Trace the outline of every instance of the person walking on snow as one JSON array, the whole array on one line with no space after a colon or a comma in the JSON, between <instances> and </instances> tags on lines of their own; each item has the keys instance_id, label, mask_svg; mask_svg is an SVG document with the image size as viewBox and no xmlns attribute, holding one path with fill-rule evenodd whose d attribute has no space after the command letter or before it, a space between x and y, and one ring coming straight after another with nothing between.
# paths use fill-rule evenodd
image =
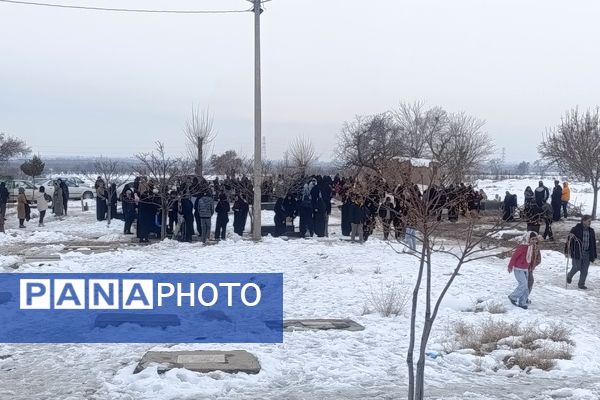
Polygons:
<instances>
[{"instance_id":1,"label":"person walking on snow","mask_svg":"<svg viewBox=\"0 0 600 400\"><path fill-rule=\"evenodd\" d=\"M572 258L572 267L566 277L567 284L570 284L574 275L580 271L578 286L581 289L587 289L585 282L587 277L589 265L594 262L597 257L596 242L595 231L590 227L592 219L591 215L584 215L579 223L571 229L565 247L565 256Z\"/></svg>"},{"instance_id":2,"label":"person walking on snow","mask_svg":"<svg viewBox=\"0 0 600 400\"><path fill-rule=\"evenodd\" d=\"M567 213L567 206L570 200L570 189L568 183L569 182L563 182L563 187L562 191L561 202L563 212L563 216L566 220L568 216Z\"/></svg>"},{"instance_id":3,"label":"person walking on snow","mask_svg":"<svg viewBox=\"0 0 600 400\"><path fill-rule=\"evenodd\" d=\"M528 248L527 259L529 264L528 275L528 291L530 296L532 291L534 282L534 278L533 273L534 269L541 263L541 254L539 246L539 235L534 232L529 232L529 243ZM529 298L527 303L530 303Z\"/></svg>"},{"instance_id":4,"label":"person walking on snow","mask_svg":"<svg viewBox=\"0 0 600 400\"><path fill-rule=\"evenodd\" d=\"M536 232L529 232L525 234L520 243L515 250L508 264L508 272L510 273L514 271L514 275L518 285L508 297L512 304L523 309L528 309L529 281L529 273L530 265L533 259L534 250L532 246L530 251L530 241L532 237L537 237Z\"/></svg>"}]
</instances>

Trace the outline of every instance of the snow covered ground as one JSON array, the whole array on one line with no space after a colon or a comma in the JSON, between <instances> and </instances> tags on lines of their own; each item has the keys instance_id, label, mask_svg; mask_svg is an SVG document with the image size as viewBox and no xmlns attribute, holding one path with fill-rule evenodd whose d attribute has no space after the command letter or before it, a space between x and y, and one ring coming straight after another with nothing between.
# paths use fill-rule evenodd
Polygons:
<instances>
[{"instance_id":1,"label":"snow covered ground","mask_svg":"<svg viewBox=\"0 0 600 400\"><path fill-rule=\"evenodd\" d=\"M72 207L72 215L61 222L49 217L45 228L37 228L31 222L26 229L18 230L13 209L8 214L7 235L0 234L0 248L14 248L17 243L60 253L61 261L21 265L19 272L284 272L284 318L350 318L365 326L365 331L300 331L285 333L283 344L100 345L0 345L0 399L341 399L396 399L405 397L407 376L406 361L409 321L407 314L387 318L374 313L362 315L369 292L394 283L408 291L416 278L417 260L408 254L398 254L385 242L375 238L362 245L339 240L339 219L332 218L332 238L299 240L264 239L260 244L245 240L228 240L211 246L167 241L143 247L122 247L115 251L93 254L65 251L58 242L92 240L131 243L131 237L121 236L122 222L114 221L110 228L95 219L94 210L85 213ZM514 277L506 272L506 259L493 258L466 265L450 290L442 306L427 351L443 353L449 325L456 321L476 323L490 318L541 324L562 323L573 329L571 338L575 343L572 360L560 360L554 369L547 372L535 369L526 373L515 367L507 370L502 363L503 351L496 351L482 359L465 350L426 360L427 397L433 399L600 399L600 393L600 269L591 266L587 292L564 286L565 258L557 252L543 251L543 264L537 270L531 308L526 311L512 306L506 297L515 286ZM136 375L132 372L145 351L163 349L245 349L258 356L262 369L258 375L214 373L200 374L178 368L161 375L152 367ZM434 261L434 292L439 293L454 264L449 256L439 254ZM477 301L502 303L507 311L504 315L470 311ZM0 266L11 265L15 255L1 252ZM12 269L4 267L2 273L12 273Z\"/></svg>"}]
</instances>

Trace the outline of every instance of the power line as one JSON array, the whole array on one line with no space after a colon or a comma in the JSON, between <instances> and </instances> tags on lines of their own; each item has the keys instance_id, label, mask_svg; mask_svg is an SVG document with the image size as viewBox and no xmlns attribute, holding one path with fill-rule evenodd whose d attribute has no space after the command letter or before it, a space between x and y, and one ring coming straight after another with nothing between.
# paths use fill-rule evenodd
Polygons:
<instances>
[{"instance_id":1,"label":"power line","mask_svg":"<svg viewBox=\"0 0 600 400\"><path fill-rule=\"evenodd\" d=\"M252 9L238 10L166 10L144 9L109 8L102 7L82 6L34 2L11 0L0 0L0 2L23 5L37 6L61 8L95 11L118 12L141 13L159 13L182 14L215 14L238 13L243 13L252 11Z\"/></svg>"}]
</instances>

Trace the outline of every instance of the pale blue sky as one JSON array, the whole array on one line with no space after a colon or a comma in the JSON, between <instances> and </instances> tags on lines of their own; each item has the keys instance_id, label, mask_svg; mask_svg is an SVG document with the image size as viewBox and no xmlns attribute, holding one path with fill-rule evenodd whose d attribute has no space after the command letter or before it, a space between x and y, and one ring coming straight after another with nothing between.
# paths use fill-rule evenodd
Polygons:
<instances>
[{"instance_id":1,"label":"pale blue sky","mask_svg":"<svg viewBox=\"0 0 600 400\"><path fill-rule=\"evenodd\" d=\"M596 43L600 35L600 2L589 0L562 1L552 0L271 0L263 16L263 120L269 158L280 158L294 135L311 137L323 159L330 159L341 124L357 115L381 112L404 100L423 100L451 111L464 111L487 121L486 128L499 148L506 147L508 160L537 159L536 148L546 127L558 123L563 112L573 106L588 107L600 103L600 49ZM26 139L35 151L47 155L105 155L126 156L151 149L155 140L165 141L173 154L185 151L182 128L192 103L211 107L219 135L214 144L215 153L230 149L248 153L252 152L253 124L253 18L250 13L219 15L161 15L115 14L0 4L0 130ZM245 9L251 4L243 0L77 0L70 4L127 7L193 9ZM67 4L69 0L48 0Z\"/></svg>"}]
</instances>

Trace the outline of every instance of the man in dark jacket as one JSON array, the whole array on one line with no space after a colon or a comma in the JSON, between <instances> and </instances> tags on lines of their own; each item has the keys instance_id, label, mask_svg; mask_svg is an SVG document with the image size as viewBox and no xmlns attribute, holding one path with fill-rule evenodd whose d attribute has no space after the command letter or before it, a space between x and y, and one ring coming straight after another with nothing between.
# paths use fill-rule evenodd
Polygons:
<instances>
[{"instance_id":1,"label":"man in dark jacket","mask_svg":"<svg viewBox=\"0 0 600 400\"><path fill-rule=\"evenodd\" d=\"M275 236L278 237L285 234L286 228L286 220L287 214L284 205L284 200L282 197L278 197L275 204L274 209Z\"/></svg>"},{"instance_id":2,"label":"man in dark jacket","mask_svg":"<svg viewBox=\"0 0 600 400\"><path fill-rule=\"evenodd\" d=\"M8 201L9 195L8 189L6 188L5 183L6 182L0 182L0 218L3 222L5 218L6 209L6 205Z\"/></svg>"},{"instance_id":3,"label":"man in dark jacket","mask_svg":"<svg viewBox=\"0 0 600 400\"><path fill-rule=\"evenodd\" d=\"M233 226L234 228L234 232L242 237L246 223L249 210L249 206L248 204L241 195L236 195L235 201L233 206L234 218Z\"/></svg>"},{"instance_id":4,"label":"man in dark jacket","mask_svg":"<svg viewBox=\"0 0 600 400\"><path fill-rule=\"evenodd\" d=\"M215 240L225 240L226 234L226 228L229 221L228 214L230 210L230 206L229 202L225 193L221 193L219 196L219 200L216 206L215 211L217 213L215 233Z\"/></svg>"},{"instance_id":5,"label":"man in dark jacket","mask_svg":"<svg viewBox=\"0 0 600 400\"><path fill-rule=\"evenodd\" d=\"M201 240L204 244L208 240L210 236L211 224L211 218L214 213L214 203L213 199L212 194L209 190L205 190L201 198L197 202L197 211L200 218L201 224Z\"/></svg>"},{"instance_id":6,"label":"man in dark jacket","mask_svg":"<svg viewBox=\"0 0 600 400\"><path fill-rule=\"evenodd\" d=\"M552 192L551 197L551 204L553 212L553 221L560 221L561 217L561 206L562 188L557 179L554 182L555 185Z\"/></svg>"},{"instance_id":7,"label":"man in dark jacket","mask_svg":"<svg viewBox=\"0 0 600 400\"><path fill-rule=\"evenodd\" d=\"M539 181L539 186L535 189L534 194L536 204L541 207L548 200L549 196L549 190L548 188L544 186L543 181Z\"/></svg>"},{"instance_id":8,"label":"man in dark jacket","mask_svg":"<svg viewBox=\"0 0 600 400\"><path fill-rule=\"evenodd\" d=\"M571 283L573 276L580 271L578 286L581 289L588 289L585 285L589 266L597 258L596 239L594 230L590 227L592 219L590 215L584 215L579 223L571 229L565 247L565 255L572 258L572 267L566 276L567 283Z\"/></svg>"},{"instance_id":9,"label":"man in dark jacket","mask_svg":"<svg viewBox=\"0 0 600 400\"><path fill-rule=\"evenodd\" d=\"M59 186L62 190L63 194L63 202L64 214L66 217L67 213L68 204L69 196L69 191L68 187L65 182L64 182L59 178L58 180Z\"/></svg>"}]
</instances>

